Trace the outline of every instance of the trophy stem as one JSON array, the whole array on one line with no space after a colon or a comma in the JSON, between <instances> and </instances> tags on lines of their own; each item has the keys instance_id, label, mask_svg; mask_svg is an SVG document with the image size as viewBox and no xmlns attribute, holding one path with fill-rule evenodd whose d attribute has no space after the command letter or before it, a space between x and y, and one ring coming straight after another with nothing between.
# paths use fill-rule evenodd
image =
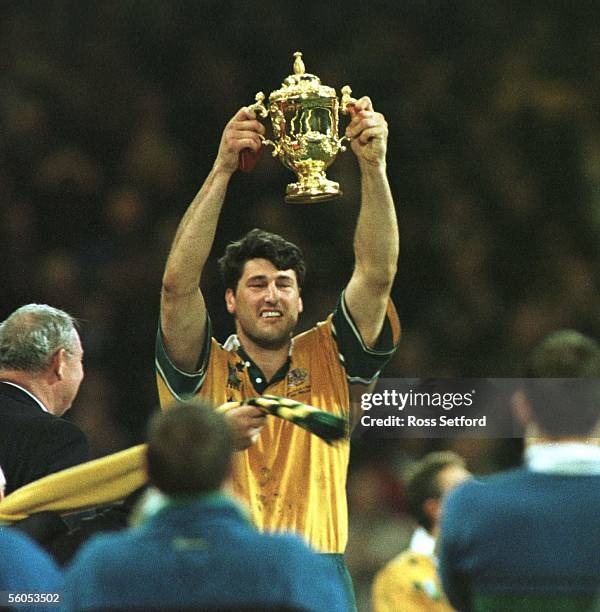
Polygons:
<instances>
[{"instance_id":1,"label":"trophy stem","mask_svg":"<svg viewBox=\"0 0 600 612\"><path fill-rule=\"evenodd\" d=\"M294 166L299 182L288 184L286 191L285 203L313 203L339 198L342 194L338 183L327 179L325 172L325 163L318 160L307 160L303 162L297 162Z\"/></svg>"}]
</instances>

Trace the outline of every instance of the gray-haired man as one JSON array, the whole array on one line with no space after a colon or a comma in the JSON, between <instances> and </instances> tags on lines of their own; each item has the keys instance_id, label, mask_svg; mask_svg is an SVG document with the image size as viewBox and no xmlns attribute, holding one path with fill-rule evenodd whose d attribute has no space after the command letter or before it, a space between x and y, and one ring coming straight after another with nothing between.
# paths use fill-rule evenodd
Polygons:
<instances>
[{"instance_id":1,"label":"gray-haired man","mask_svg":"<svg viewBox=\"0 0 600 612\"><path fill-rule=\"evenodd\" d=\"M30 482L52 473L88 460L89 450L85 436L78 427L60 417L70 408L83 378L83 351L74 319L65 312L46 305L30 304L18 309L0 324L0 461L6 477L6 494Z\"/></svg>"}]
</instances>

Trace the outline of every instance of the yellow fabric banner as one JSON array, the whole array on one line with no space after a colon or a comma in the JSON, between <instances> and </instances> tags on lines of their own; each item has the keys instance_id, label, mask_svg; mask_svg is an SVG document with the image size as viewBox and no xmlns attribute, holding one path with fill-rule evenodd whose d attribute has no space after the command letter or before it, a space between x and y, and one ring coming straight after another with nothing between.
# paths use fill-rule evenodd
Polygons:
<instances>
[{"instance_id":1,"label":"yellow fabric banner","mask_svg":"<svg viewBox=\"0 0 600 612\"><path fill-rule=\"evenodd\" d=\"M147 476L145 466L145 452L146 444L142 444L110 455L75 466L47 476L17 489L0 502L0 522L9 523L24 519L35 512L52 511L63 513L73 512L108 504L121 500L140 487L147 483Z\"/></svg>"}]
</instances>

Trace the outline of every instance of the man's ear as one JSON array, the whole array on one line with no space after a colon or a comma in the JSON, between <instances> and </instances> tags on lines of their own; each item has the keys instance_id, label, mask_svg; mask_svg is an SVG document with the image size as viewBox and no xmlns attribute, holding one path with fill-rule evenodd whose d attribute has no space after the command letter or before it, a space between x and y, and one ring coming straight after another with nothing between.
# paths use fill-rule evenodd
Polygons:
<instances>
[{"instance_id":1,"label":"man's ear","mask_svg":"<svg viewBox=\"0 0 600 612\"><path fill-rule=\"evenodd\" d=\"M532 423L532 411L531 406L524 392L522 391L516 391L511 398L512 413L516 420L524 427L526 427Z\"/></svg>"},{"instance_id":2,"label":"man's ear","mask_svg":"<svg viewBox=\"0 0 600 612\"><path fill-rule=\"evenodd\" d=\"M54 353L51 358L48 369L53 378L58 381L63 380L65 372L67 355L65 349L61 348Z\"/></svg>"},{"instance_id":3,"label":"man's ear","mask_svg":"<svg viewBox=\"0 0 600 612\"><path fill-rule=\"evenodd\" d=\"M230 288L228 288L225 293L226 308L229 314L235 314L235 308L236 304L234 291Z\"/></svg>"},{"instance_id":4,"label":"man's ear","mask_svg":"<svg viewBox=\"0 0 600 612\"><path fill-rule=\"evenodd\" d=\"M302 313L303 311L303 302L301 297L299 297L298 310L299 313Z\"/></svg>"}]
</instances>

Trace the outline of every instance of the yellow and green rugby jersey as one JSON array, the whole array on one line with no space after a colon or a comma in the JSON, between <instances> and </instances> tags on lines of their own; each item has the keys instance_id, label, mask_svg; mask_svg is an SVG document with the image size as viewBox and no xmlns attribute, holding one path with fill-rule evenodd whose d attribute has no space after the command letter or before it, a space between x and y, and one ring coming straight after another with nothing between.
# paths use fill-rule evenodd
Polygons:
<instances>
[{"instance_id":1,"label":"yellow and green rugby jersey","mask_svg":"<svg viewBox=\"0 0 600 612\"><path fill-rule=\"evenodd\" d=\"M449 612L453 611L443 592L434 560L429 556L407 550L388 563L376 576L373 584L372 601L373 612L396 612L400 610L407 612Z\"/></svg>"},{"instance_id":2,"label":"yellow and green rugby jersey","mask_svg":"<svg viewBox=\"0 0 600 612\"><path fill-rule=\"evenodd\" d=\"M210 336L210 320L207 329L207 338L197 372L187 373L177 369L166 354L160 331L157 337L156 364L161 407L198 395L218 405L264 394L287 397L348 418L350 413L349 383L368 384L376 379L396 348L400 332L399 322L393 303L389 303L384 327L374 350L365 346L346 307L342 294L334 313L311 330L294 337L287 363L268 381L244 351L236 336L231 336L223 346ZM234 455L233 478L234 494L245 502L255 525L262 531L291 531L300 534L316 550L329 553L343 553L347 542L348 524L345 487L349 455L349 438L330 446L316 436L282 419L268 418L255 445Z\"/></svg>"}]
</instances>

